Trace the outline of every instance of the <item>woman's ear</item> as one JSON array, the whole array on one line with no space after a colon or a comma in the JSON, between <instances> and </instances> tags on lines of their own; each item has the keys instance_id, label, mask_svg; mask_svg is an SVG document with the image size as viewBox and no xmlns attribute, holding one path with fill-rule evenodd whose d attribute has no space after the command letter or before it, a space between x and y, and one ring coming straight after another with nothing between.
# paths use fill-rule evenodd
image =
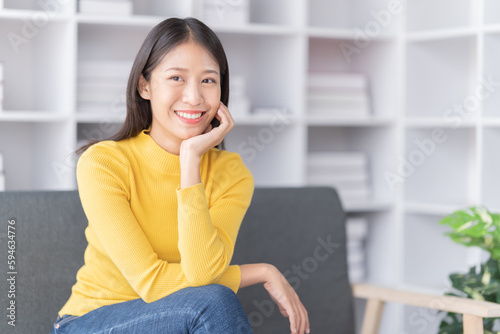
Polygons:
<instances>
[{"instance_id":1,"label":"woman's ear","mask_svg":"<svg viewBox=\"0 0 500 334\"><path fill-rule=\"evenodd\" d=\"M138 82L137 89L139 94L142 98L146 100L150 100L151 96L150 91L150 87L149 82L145 79L143 75L141 74L139 79Z\"/></svg>"}]
</instances>

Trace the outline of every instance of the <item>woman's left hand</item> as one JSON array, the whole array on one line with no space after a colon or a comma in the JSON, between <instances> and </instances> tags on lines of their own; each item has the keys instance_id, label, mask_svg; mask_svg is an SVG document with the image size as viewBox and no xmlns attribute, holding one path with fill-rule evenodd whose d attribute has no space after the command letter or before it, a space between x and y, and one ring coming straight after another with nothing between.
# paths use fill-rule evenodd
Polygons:
<instances>
[{"instance_id":1,"label":"woman's left hand","mask_svg":"<svg viewBox=\"0 0 500 334\"><path fill-rule=\"evenodd\" d=\"M220 144L224 138L231 130L234 126L234 121L227 107L221 102L215 116L220 123L218 127L213 128L210 124L207 129L201 134L183 141L180 147L180 156L186 155L193 155L196 157L200 157L210 149Z\"/></svg>"}]
</instances>

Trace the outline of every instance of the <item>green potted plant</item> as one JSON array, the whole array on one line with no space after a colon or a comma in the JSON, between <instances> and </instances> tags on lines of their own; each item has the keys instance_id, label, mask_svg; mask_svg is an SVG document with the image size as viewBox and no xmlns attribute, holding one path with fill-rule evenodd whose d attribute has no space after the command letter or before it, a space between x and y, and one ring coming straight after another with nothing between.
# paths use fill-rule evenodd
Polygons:
<instances>
[{"instance_id":1,"label":"green potted plant","mask_svg":"<svg viewBox=\"0 0 500 334\"><path fill-rule=\"evenodd\" d=\"M492 213L482 206L476 206L461 210L456 211L442 219L438 224L449 225L454 231L446 233L453 241L466 246L480 247L490 254L489 259L478 267L474 266L466 273L453 273L449 275L453 290L444 294L449 295L471 298L473 299L500 303L500 214ZM463 327L461 315L453 313L447 313L440 325L438 334L453 334L463 333ZM484 318L484 334L500 334L500 331L495 331L494 326L495 318Z\"/></svg>"}]
</instances>

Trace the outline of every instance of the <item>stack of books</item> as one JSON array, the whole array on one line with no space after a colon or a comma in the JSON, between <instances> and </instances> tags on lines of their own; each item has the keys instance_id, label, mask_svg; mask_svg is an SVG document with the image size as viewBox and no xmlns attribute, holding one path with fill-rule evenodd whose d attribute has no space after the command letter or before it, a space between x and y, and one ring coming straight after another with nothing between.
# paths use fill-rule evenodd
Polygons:
<instances>
[{"instance_id":1,"label":"stack of books","mask_svg":"<svg viewBox=\"0 0 500 334\"><path fill-rule=\"evenodd\" d=\"M126 87L132 63L128 61L80 61L78 67L77 91L78 112L98 112L118 115L126 112L125 104L122 103L126 95Z\"/></svg>"},{"instance_id":2,"label":"stack of books","mask_svg":"<svg viewBox=\"0 0 500 334\"><path fill-rule=\"evenodd\" d=\"M5 191L5 176L4 172L3 155L1 151L0 154L0 191Z\"/></svg>"},{"instance_id":3,"label":"stack of books","mask_svg":"<svg viewBox=\"0 0 500 334\"><path fill-rule=\"evenodd\" d=\"M4 91L3 87L4 83L4 73L3 64L4 63L0 62L0 113L3 109L3 105Z\"/></svg>"},{"instance_id":4,"label":"stack of books","mask_svg":"<svg viewBox=\"0 0 500 334\"><path fill-rule=\"evenodd\" d=\"M250 0L226 1L228 0L203 0L201 3L201 19L208 24L233 26L238 25L247 25L250 21Z\"/></svg>"},{"instance_id":5,"label":"stack of books","mask_svg":"<svg viewBox=\"0 0 500 334\"><path fill-rule=\"evenodd\" d=\"M246 93L246 81L244 77L239 75L231 75L230 82L230 92L229 105L228 107L232 115L237 117L240 116L245 116L250 114L250 102L248 97Z\"/></svg>"},{"instance_id":6,"label":"stack of books","mask_svg":"<svg viewBox=\"0 0 500 334\"><path fill-rule=\"evenodd\" d=\"M78 10L80 13L84 13L102 15L127 16L133 14L133 5L132 0L79 0L78 5Z\"/></svg>"},{"instance_id":7,"label":"stack of books","mask_svg":"<svg viewBox=\"0 0 500 334\"><path fill-rule=\"evenodd\" d=\"M368 234L368 223L365 217L348 217L346 224L347 250L348 275L351 283L358 283L364 281L366 278L366 253L365 248L366 238Z\"/></svg>"},{"instance_id":8,"label":"stack of books","mask_svg":"<svg viewBox=\"0 0 500 334\"><path fill-rule=\"evenodd\" d=\"M368 81L366 75L359 73L342 73L314 72L309 74L308 85L308 113L312 115L321 115L344 119L349 118L367 118L370 114L370 101L368 89Z\"/></svg>"},{"instance_id":9,"label":"stack of books","mask_svg":"<svg viewBox=\"0 0 500 334\"><path fill-rule=\"evenodd\" d=\"M351 151L353 152L310 152L308 158L308 183L312 185L325 186L330 186L336 189L343 203L350 202L362 202L367 200L371 195L368 160L367 154L363 152Z\"/></svg>"}]
</instances>

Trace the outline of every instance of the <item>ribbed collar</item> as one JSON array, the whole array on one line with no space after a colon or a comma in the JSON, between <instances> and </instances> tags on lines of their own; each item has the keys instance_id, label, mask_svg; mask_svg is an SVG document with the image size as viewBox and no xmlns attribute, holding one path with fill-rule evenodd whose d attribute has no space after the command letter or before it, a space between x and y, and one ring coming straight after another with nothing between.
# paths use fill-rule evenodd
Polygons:
<instances>
[{"instance_id":1,"label":"ribbed collar","mask_svg":"<svg viewBox=\"0 0 500 334\"><path fill-rule=\"evenodd\" d=\"M166 151L154 141L154 140L147 132L151 129L145 129L132 139L137 150L142 156L148 165L161 172L171 174L180 174L180 165L179 156L170 153Z\"/></svg>"}]
</instances>

